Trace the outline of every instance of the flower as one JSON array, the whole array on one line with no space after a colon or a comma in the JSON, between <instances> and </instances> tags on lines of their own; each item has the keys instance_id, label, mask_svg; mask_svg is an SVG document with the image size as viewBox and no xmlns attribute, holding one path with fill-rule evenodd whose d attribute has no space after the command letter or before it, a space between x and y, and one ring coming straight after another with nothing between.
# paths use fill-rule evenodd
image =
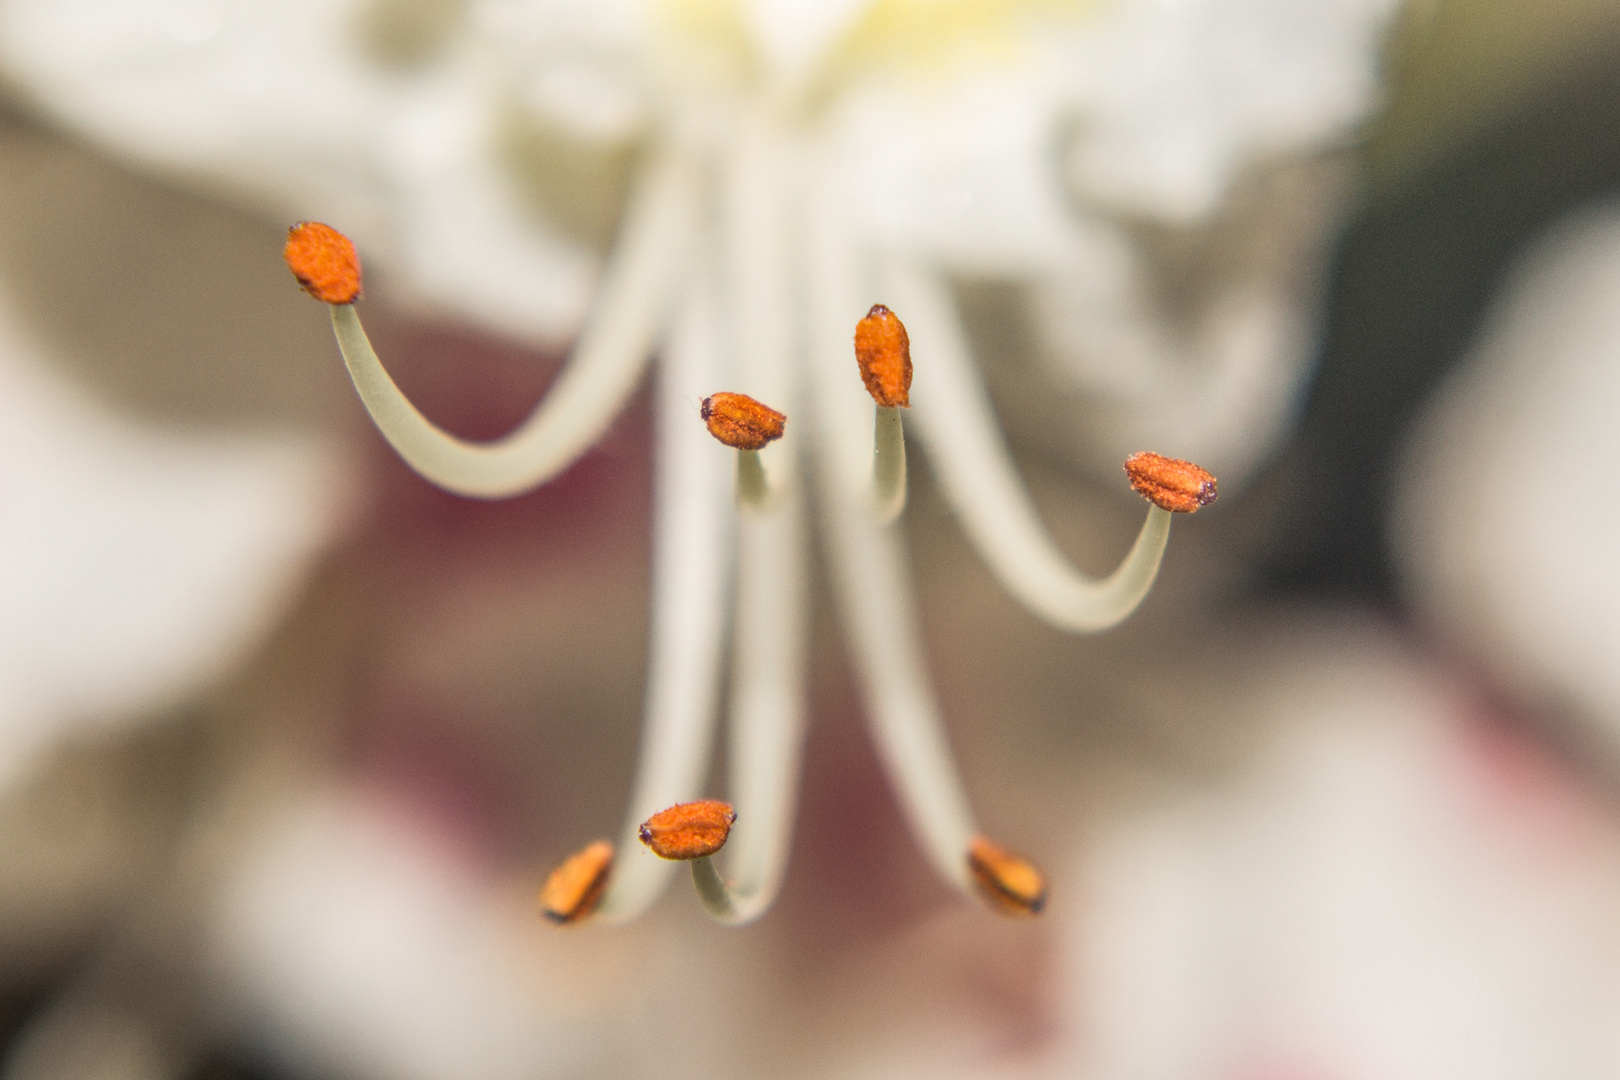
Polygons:
<instances>
[{"instance_id":1,"label":"flower","mask_svg":"<svg viewBox=\"0 0 1620 1080\"><path fill-rule=\"evenodd\" d=\"M1154 511L1124 572L1098 591L1052 547L1018 482L977 374L950 287L951 274L1010 276L1028 291L1038 345L1061 378L1025 415L1066 453L1116 461L1146 433L1241 477L1279 426L1300 364L1300 272L1326 214L1301 213L1273 249L1187 313L1192 347L1165 333L1150 244L1133 237L1138 225L1195 232L1215 224L1261 162L1312 152L1356 123L1374 96L1370 54L1393 0L1274 7L1268 0L1209 0L1183 12L1144 2L1097 9L1063 0L874 0L808 5L777 0L629 0L581 6L559 0L270 4L227 0L158 0L119 7L17 0L0 11L0 62L41 108L163 167L230 183L264 203L344 221L416 297L531 338L580 336L575 358L532 421L495 447L467 447L425 423L372 357L349 305L333 312L352 374L387 437L428 478L462 494L499 498L557 474L598 436L630 392L653 345L663 342L659 595L648 712L654 732L638 805L648 814L685 792L706 754L727 592L726 479L677 402L731 387L808 421L739 466L745 497L772 471L781 495L739 525L738 699L796 703L803 552L797 454L814 448L828 543L883 746L939 869L966 889L975 879L963 855L971 831L912 640L904 562L883 524L904 502L903 443L898 413L882 403L867 454L862 399L840 371L852 322L876 294L906 313L929 373L917 388L917 424L949 499L1005 587L1052 624L1092 632L1118 620L1146 593L1168 518ZM663 875L620 867L603 904L631 912L627 881ZM786 826L745 812L735 850ZM790 775L792 734L761 749ZM619 241L604 262L595 248L617 220ZM1075 425L1075 398L1107 405ZM429 33L395 32L413 12ZM763 802L792 802L786 781Z\"/></svg>"}]
</instances>

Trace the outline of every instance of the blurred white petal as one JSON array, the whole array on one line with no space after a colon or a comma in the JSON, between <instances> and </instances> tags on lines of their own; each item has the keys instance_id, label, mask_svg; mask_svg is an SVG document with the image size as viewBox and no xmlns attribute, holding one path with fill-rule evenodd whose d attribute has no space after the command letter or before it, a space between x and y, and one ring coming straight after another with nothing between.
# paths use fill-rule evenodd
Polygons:
<instances>
[{"instance_id":1,"label":"blurred white petal","mask_svg":"<svg viewBox=\"0 0 1620 1080\"><path fill-rule=\"evenodd\" d=\"M1439 397L1409 449L1392 541L1422 614L1514 689L1542 703L1570 706L1620 746L1620 668L1614 651L1620 635L1620 505L1609 489L1620 458L1615 402L1620 399L1620 310L1614 299L1620 283L1620 207L1612 204L1578 215L1553 231L1506 285L1477 347Z\"/></svg>"},{"instance_id":2,"label":"blurred white petal","mask_svg":"<svg viewBox=\"0 0 1620 1080\"><path fill-rule=\"evenodd\" d=\"M1061 42L1078 131L1065 162L1067 174L1083 200L1128 215L1187 222L1206 217L1219 206L1233 177L1254 163L1342 139L1369 114L1379 92L1373 58L1396 0L1346 0L1330 3L1293 3L1288 0L1141 0L1107 6L1095 33Z\"/></svg>"},{"instance_id":3,"label":"blurred white petal","mask_svg":"<svg viewBox=\"0 0 1620 1080\"><path fill-rule=\"evenodd\" d=\"M309 563L337 526L341 473L330 449L308 436L205 436L158 432L123 420L78 394L33 358L32 347L0 310L0 745L0 776L10 778L51 742L70 733L106 728L171 707L225 674L261 637L294 596Z\"/></svg>"},{"instance_id":4,"label":"blurred white petal","mask_svg":"<svg viewBox=\"0 0 1620 1080\"><path fill-rule=\"evenodd\" d=\"M590 1021L605 999L590 977L614 966L623 946L594 935L589 943L596 962L569 963L569 944L533 917L526 904L508 906L472 869L424 836L420 828L358 792L314 791L295 797L242 837L239 853L227 866L213 929L217 969L230 987L250 1033L313 1074L397 1077L401 1080L532 1080L537 1077L585 1075L588 1064L610 1060L601 1024Z\"/></svg>"},{"instance_id":5,"label":"blurred white petal","mask_svg":"<svg viewBox=\"0 0 1620 1080\"><path fill-rule=\"evenodd\" d=\"M1274 687L1244 705L1275 719L1277 734L1242 778L1204 795L1182 793L1107 827L1080 865L1085 893L1069 954L1074 1053L1089 1076L1192 1080L1232 1077L1325 1076L1353 1080L1528 1080L1533 1077L1610 1075L1620 1068L1620 943L1612 913L1620 902L1620 822L1536 746L1482 724L1458 690L1400 657L1394 641L1309 635L1271 659Z\"/></svg>"}]
</instances>

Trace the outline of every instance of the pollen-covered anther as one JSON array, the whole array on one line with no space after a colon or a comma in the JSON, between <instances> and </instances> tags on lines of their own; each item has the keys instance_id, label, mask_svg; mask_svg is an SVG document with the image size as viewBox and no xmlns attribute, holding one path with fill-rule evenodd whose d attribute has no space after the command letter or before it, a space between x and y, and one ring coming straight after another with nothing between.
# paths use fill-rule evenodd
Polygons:
<instances>
[{"instance_id":1,"label":"pollen-covered anther","mask_svg":"<svg viewBox=\"0 0 1620 1080\"><path fill-rule=\"evenodd\" d=\"M1043 873L1030 861L1005 849L981 836L975 836L970 843L966 858L974 881L984 899L995 909L1006 914L1026 916L1038 914L1044 907L1047 896L1046 882Z\"/></svg>"},{"instance_id":2,"label":"pollen-covered anther","mask_svg":"<svg viewBox=\"0 0 1620 1080\"><path fill-rule=\"evenodd\" d=\"M598 840L570 856L552 871L539 894L537 903L541 914L552 922L565 925L581 921L593 911L605 888L612 868L614 848L610 841Z\"/></svg>"},{"instance_id":3,"label":"pollen-covered anther","mask_svg":"<svg viewBox=\"0 0 1620 1080\"><path fill-rule=\"evenodd\" d=\"M908 333L900 319L884 304L874 304L866 316L858 322L855 332L855 351L862 378L868 391L880 407L909 407L909 391L912 380L912 366Z\"/></svg>"},{"instance_id":4,"label":"pollen-covered anther","mask_svg":"<svg viewBox=\"0 0 1620 1080\"><path fill-rule=\"evenodd\" d=\"M317 299L329 304L342 305L353 303L361 294L361 268L352 242L336 230L322 223L305 221L290 227L284 251L284 260L304 290Z\"/></svg>"},{"instance_id":5,"label":"pollen-covered anther","mask_svg":"<svg viewBox=\"0 0 1620 1080\"><path fill-rule=\"evenodd\" d=\"M785 415L744 394L720 392L703 399L700 414L712 435L723 444L741 450L757 450L782 437L787 419Z\"/></svg>"},{"instance_id":6,"label":"pollen-covered anther","mask_svg":"<svg viewBox=\"0 0 1620 1080\"><path fill-rule=\"evenodd\" d=\"M702 800L694 802L679 804L655 814L640 826L639 838L659 857L669 860L692 860L715 854L725 843L737 814L731 805L717 800Z\"/></svg>"},{"instance_id":7,"label":"pollen-covered anther","mask_svg":"<svg viewBox=\"0 0 1620 1080\"><path fill-rule=\"evenodd\" d=\"M1128 458L1124 465L1133 489L1159 507L1173 512L1192 513L1217 499L1217 479L1204 469L1188 461L1169 458L1150 452L1139 452Z\"/></svg>"}]
</instances>

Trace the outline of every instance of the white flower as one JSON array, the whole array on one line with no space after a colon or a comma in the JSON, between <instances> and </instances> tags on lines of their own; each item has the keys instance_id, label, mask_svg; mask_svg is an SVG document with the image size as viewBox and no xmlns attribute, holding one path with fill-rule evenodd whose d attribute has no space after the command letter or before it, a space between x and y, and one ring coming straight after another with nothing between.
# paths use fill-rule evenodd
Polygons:
<instances>
[{"instance_id":1,"label":"white flower","mask_svg":"<svg viewBox=\"0 0 1620 1080\"><path fill-rule=\"evenodd\" d=\"M1310 151L1343 134L1371 103L1370 55L1390 0L1294 7L1257 2L1091 5L987 0L501 2L451 5L437 35L406 50L385 43L389 18L428 7L200 0L134 4L10 2L0 23L4 65L48 109L132 154L232 185L291 216L338 220L420 296L509 332L580 339L572 361L530 420L494 445L467 445L430 425L398 391L367 345L352 306L338 301L332 315L351 375L384 435L422 475L459 494L504 498L549 480L592 444L633 389L650 352L661 352L658 548L644 755L627 827L703 789L727 621L732 625L736 883L724 886L706 859L695 864L700 893L717 918L746 921L771 902L785 857L801 724L805 548L801 450L812 450L822 527L877 743L924 849L947 881L971 889L973 818L955 775L912 625L904 556L886 522L898 508L899 423L879 409L876 430L850 364L849 331L874 299L886 301L909 322L920 366L915 417L946 496L991 568L1013 595L1057 627L1088 633L1116 624L1146 595L1168 532L1168 511L1155 508L1120 572L1099 583L1078 574L1045 535L999 433L948 284L950 274L1005 276L1030 289L1053 363L1084 390L1098 349L1130 353L1138 376L1109 381L1124 424L1101 435L1116 463L1161 412L1171 417L1170 448L1246 469L1278 425L1301 350L1293 270L1244 275L1199 312L1187 346L1165 331L1134 221L1182 227L1214 218L1236 176L1268 158ZM788 438L761 453L773 491L733 522L726 459L696 426L691 403L722 388L744 391L790 414ZM656 897L669 869L631 842L622 848L600 910L627 919ZM591 236L617 216L616 184L631 176L612 254L598 267Z\"/></svg>"}]
</instances>

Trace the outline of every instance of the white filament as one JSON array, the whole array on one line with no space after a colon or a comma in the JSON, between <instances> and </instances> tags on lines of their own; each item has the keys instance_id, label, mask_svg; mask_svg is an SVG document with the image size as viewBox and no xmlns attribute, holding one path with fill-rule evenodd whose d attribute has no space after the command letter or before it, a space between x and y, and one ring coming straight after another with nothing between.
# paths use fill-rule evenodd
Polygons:
<instances>
[{"instance_id":1,"label":"white filament","mask_svg":"<svg viewBox=\"0 0 1620 1080\"><path fill-rule=\"evenodd\" d=\"M775 899L788 861L804 731L806 557L802 490L792 479L799 431L789 280L784 277L789 239L783 235L789 179L785 163L789 150L778 142L766 117L751 124L725 166L721 201L729 324L734 331L735 383L750 395L786 412L791 418L783 439L771 446L773 489L771 500L746 508L739 518L737 605L733 634L728 793L739 814L723 855L730 881L725 881L711 857L693 862L693 881L706 910L720 922L745 923L764 913Z\"/></svg>"},{"instance_id":2,"label":"white filament","mask_svg":"<svg viewBox=\"0 0 1620 1080\"><path fill-rule=\"evenodd\" d=\"M1152 506L1131 550L1113 573L1099 581L1078 572L1052 542L1037 516L997 426L989 400L969 354L966 337L946 288L936 274L896 261L889 266L885 281L894 309L908 327L918 373L912 392L914 419L944 493L976 548L1004 587L1027 608L1056 627L1073 632L1094 633L1117 625L1138 606L1154 582L1169 535L1170 512Z\"/></svg>"},{"instance_id":3,"label":"white filament","mask_svg":"<svg viewBox=\"0 0 1620 1080\"><path fill-rule=\"evenodd\" d=\"M873 465L873 492L878 520L885 522L893 521L903 512L907 495L907 468L903 427L900 408L878 406L875 411L873 437L874 450Z\"/></svg>"},{"instance_id":4,"label":"white filament","mask_svg":"<svg viewBox=\"0 0 1620 1080\"><path fill-rule=\"evenodd\" d=\"M771 501L772 485L767 475L758 450L737 450L736 479L736 491L739 505L753 509L763 509Z\"/></svg>"},{"instance_id":5,"label":"white filament","mask_svg":"<svg viewBox=\"0 0 1620 1080\"><path fill-rule=\"evenodd\" d=\"M964 891L972 891L965 853L977 829L945 736L940 711L930 688L912 614L909 576L897 535L878 521L870 494L870 461L859 451L871 402L855 374L850 333L866 309L859 288L856 248L847 235L831 188L820 184L813 197L808 231L812 329L810 362L816 436L823 449L817 469L824 535L841 614L849 637L874 741L914 834L940 876Z\"/></svg>"},{"instance_id":6,"label":"white filament","mask_svg":"<svg viewBox=\"0 0 1620 1080\"><path fill-rule=\"evenodd\" d=\"M352 304L332 306L333 329L354 384L379 430L405 461L424 477L449 491L478 498L505 498L531 489L556 476L597 440L633 390L660 331L697 212L695 167L688 154L669 150L647 170L628 206L620 240L604 269L599 295L569 363L529 418L508 435L488 443L471 443L449 434L424 417L392 381L368 341Z\"/></svg>"},{"instance_id":7,"label":"white filament","mask_svg":"<svg viewBox=\"0 0 1620 1080\"><path fill-rule=\"evenodd\" d=\"M731 698L728 795L739 815L723 854L729 879L725 883L709 858L693 863L694 881L708 913L724 922L745 923L763 914L774 900L787 865L798 786L804 729L805 575L802 498L796 488L768 511L742 513L740 521L737 606L733 637L733 681Z\"/></svg>"},{"instance_id":8,"label":"white filament","mask_svg":"<svg viewBox=\"0 0 1620 1080\"><path fill-rule=\"evenodd\" d=\"M607 922L627 922L643 912L662 892L673 868L638 842L638 825L655 812L702 795L713 735L735 511L730 489L729 455L709 436L693 404L721 377L719 328L710 281L701 272L693 277L661 363L662 378L657 390L658 464L651 632L643 737L636 779L609 885L597 912Z\"/></svg>"}]
</instances>

